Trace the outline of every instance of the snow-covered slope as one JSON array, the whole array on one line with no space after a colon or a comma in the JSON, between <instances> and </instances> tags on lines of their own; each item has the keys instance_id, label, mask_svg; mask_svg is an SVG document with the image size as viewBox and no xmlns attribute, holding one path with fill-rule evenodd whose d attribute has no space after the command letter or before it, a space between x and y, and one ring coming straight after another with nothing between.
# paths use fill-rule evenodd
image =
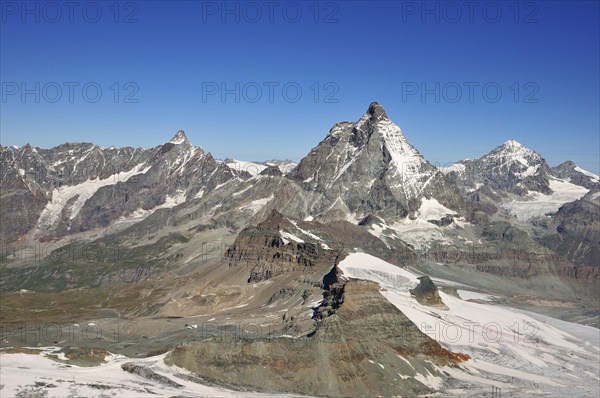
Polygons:
<instances>
[{"instance_id":1,"label":"snow-covered slope","mask_svg":"<svg viewBox=\"0 0 600 398\"><path fill-rule=\"evenodd\" d=\"M107 361L104 365L89 367L81 367L71 364L57 362L46 357L45 354L52 354L54 350L52 346L45 349L35 348L40 350L40 355L18 353L14 354L0 353L0 396L5 397L46 397L50 398L79 397L105 397L109 396L130 397L167 397L180 396L204 398L213 398L218 397L229 398L240 397L240 392L203 384L185 369L165 365L164 360L165 355L133 360L124 356L114 355L107 357ZM178 388L123 371L121 365L129 362L144 366L182 386ZM294 397L287 394L265 394L245 391L242 396L257 398Z\"/></svg>"},{"instance_id":2,"label":"snow-covered slope","mask_svg":"<svg viewBox=\"0 0 600 398\"><path fill-rule=\"evenodd\" d=\"M549 181L549 186L551 190L551 194L545 194L537 192L532 192L526 197L505 202L501 204L502 208L521 221L526 221L530 218L556 212L562 205L579 199L589 192L589 190L581 186L557 178L551 177Z\"/></svg>"},{"instance_id":3,"label":"snow-covered slope","mask_svg":"<svg viewBox=\"0 0 600 398\"><path fill-rule=\"evenodd\" d=\"M448 395L468 386L468 392L477 395L491 392L491 386L502 388L502 396L571 396L575 397L596 396L600 393L599 374L600 336L595 328L561 321L486 302L471 302L443 292L438 292L448 309L433 308L419 304L407 291L418 284L417 274L364 253L351 253L338 265L345 277L370 280L380 284L382 293L388 300L405 314L424 332L452 351L466 353L472 358L458 368L444 368L455 380L442 387Z\"/></svg>"}]
</instances>

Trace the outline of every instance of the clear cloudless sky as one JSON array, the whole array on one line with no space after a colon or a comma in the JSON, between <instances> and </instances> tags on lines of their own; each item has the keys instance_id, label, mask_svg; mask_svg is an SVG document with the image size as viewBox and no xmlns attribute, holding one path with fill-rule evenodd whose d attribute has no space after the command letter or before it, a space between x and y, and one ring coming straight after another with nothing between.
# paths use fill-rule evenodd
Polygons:
<instances>
[{"instance_id":1,"label":"clear cloudless sky","mask_svg":"<svg viewBox=\"0 0 600 398\"><path fill-rule=\"evenodd\" d=\"M467 2L375 1L220 2L190 1L81 1L72 8L64 2L2 0L0 12L1 144L52 147L64 142L93 142L102 146L155 146L167 141L180 129L185 130L190 141L218 158L233 157L246 160L288 158L297 161L324 138L334 122L358 120L372 101L378 100L412 143L432 163L444 164L465 158L477 158L511 138L540 153L553 166L569 158L588 170L599 173L600 7L598 1L478 1L472 8Z\"/></svg>"}]
</instances>

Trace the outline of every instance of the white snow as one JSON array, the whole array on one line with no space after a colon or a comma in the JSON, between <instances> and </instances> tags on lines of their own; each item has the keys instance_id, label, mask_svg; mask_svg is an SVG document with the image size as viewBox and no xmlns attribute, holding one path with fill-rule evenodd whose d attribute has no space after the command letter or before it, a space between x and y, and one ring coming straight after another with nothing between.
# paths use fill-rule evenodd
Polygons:
<instances>
[{"instance_id":1,"label":"white snow","mask_svg":"<svg viewBox=\"0 0 600 398\"><path fill-rule=\"evenodd\" d=\"M520 178L524 178L536 174L543 161L542 157L534 151L513 140L509 140L493 151L482 158L483 162L491 161L498 173L505 173L515 165L520 171L516 171L515 175Z\"/></svg>"},{"instance_id":2,"label":"white snow","mask_svg":"<svg viewBox=\"0 0 600 398\"><path fill-rule=\"evenodd\" d=\"M240 210L249 210L253 212L254 213L256 213L261 209L274 198L274 194L272 194L268 197L255 200L254 200L247 204L241 207L240 206Z\"/></svg>"},{"instance_id":3,"label":"white snow","mask_svg":"<svg viewBox=\"0 0 600 398\"><path fill-rule=\"evenodd\" d=\"M446 175L450 173L451 172L456 172L457 174L461 174L465 172L467 167L463 164L459 163L455 163L449 166L439 168L442 173Z\"/></svg>"},{"instance_id":4,"label":"white snow","mask_svg":"<svg viewBox=\"0 0 600 398\"><path fill-rule=\"evenodd\" d=\"M457 214L455 211L451 210L440 204L437 200L433 198L429 199L427 198L423 198L418 212L420 217L425 220L439 220L448 215L453 215Z\"/></svg>"},{"instance_id":5,"label":"white snow","mask_svg":"<svg viewBox=\"0 0 600 398\"><path fill-rule=\"evenodd\" d=\"M592 178L595 182L600 182L600 177L597 175L581 168L578 166L577 165L574 169L579 172L587 176Z\"/></svg>"},{"instance_id":6,"label":"white snow","mask_svg":"<svg viewBox=\"0 0 600 398\"><path fill-rule=\"evenodd\" d=\"M174 138L169 142L176 145L183 143L184 141L185 143L185 136L182 134L181 134L178 132Z\"/></svg>"},{"instance_id":7,"label":"white snow","mask_svg":"<svg viewBox=\"0 0 600 398\"><path fill-rule=\"evenodd\" d=\"M581 378L581 373L597 375L600 370L598 355L600 351L600 335L595 328L557 320L549 317L531 315L519 310L486 303L475 303L439 292L441 298L448 310L433 308L419 304L407 291L418 283L416 274L364 253L351 253L338 265L345 277L371 280L378 283L382 289L380 293L414 322L421 330L450 350L468 354L472 359L462 363L460 369L442 368L456 378L466 381L495 385L500 382L504 393L508 396L524 396L523 392L538 388L544 392L540 395L561 396L597 396L600 391L597 376ZM520 393L510 394L511 389ZM507 380L513 380L509 383L502 383Z\"/></svg>"},{"instance_id":8,"label":"white snow","mask_svg":"<svg viewBox=\"0 0 600 398\"><path fill-rule=\"evenodd\" d=\"M280 229L279 233L282 238L284 242L284 244L289 244L287 243L291 240L300 243L304 243L304 240L286 231L281 231Z\"/></svg>"},{"instance_id":9,"label":"white snow","mask_svg":"<svg viewBox=\"0 0 600 398\"><path fill-rule=\"evenodd\" d=\"M165 202L154 209L171 208L176 206L186 201L186 192L182 190L177 190L173 196L169 195L168 194L165 198Z\"/></svg>"},{"instance_id":10,"label":"white snow","mask_svg":"<svg viewBox=\"0 0 600 398\"><path fill-rule=\"evenodd\" d=\"M119 355L107 356L108 363L93 367L80 367L73 364L66 365L46 358L44 354L51 354L51 351L43 352L39 355L18 353L14 354L0 353L0 379L3 386L0 393L3 397L15 396L21 391L33 388L35 382L43 382L57 387L41 389L49 395L43 395L49 398L61 398L69 396L94 397L118 396L125 397L156 397L191 396L201 398L221 397L226 398L235 398L240 396L240 392L214 386L203 385L177 376L192 375L186 369L167 366L164 362L165 354L153 357L132 359ZM123 371L120 366L126 361L145 366L183 386L183 388L172 387ZM293 397L287 394L276 394L256 393L244 391L243 396L259 398L276 397ZM94 388L90 385L101 385L109 389Z\"/></svg>"},{"instance_id":11,"label":"white snow","mask_svg":"<svg viewBox=\"0 0 600 398\"><path fill-rule=\"evenodd\" d=\"M374 223L368 231L372 234L380 239L385 236L399 239L409 244L416 249L429 248L434 241L443 244L451 243L444 233L444 228L428 222L428 220L439 220L447 215L456 215L455 211L449 209L442 205L435 198L423 198L419 209L415 214L413 219L408 217L389 225L383 223L381 226Z\"/></svg>"},{"instance_id":12,"label":"white snow","mask_svg":"<svg viewBox=\"0 0 600 398\"><path fill-rule=\"evenodd\" d=\"M429 180L423 181L426 178L431 178L434 173L428 172L421 173L421 168L426 162L414 147L408 143L400 128L388 119L383 119L375 126L375 131L381 134L385 142L387 149L391 156L391 163L394 167L396 171L396 176L400 178L400 182L395 188L402 191L406 196L408 200L417 197L427 184Z\"/></svg>"},{"instance_id":13,"label":"white snow","mask_svg":"<svg viewBox=\"0 0 600 398\"><path fill-rule=\"evenodd\" d=\"M467 290L459 289L457 289L457 292L461 299L466 301L471 300L493 301L494 296L480 293Z\"/></svg>"},{"instance_id":14,"label":"white snow","mask_svg":"<svg viewBox=\"0 0 600 398\"><path fill-rule=\"evenodd\" d=\"M228 167L234 171L238 172L247 171L250 175L255 176L261 173L267 166L265 165L253 162L244 161L232 159L232 160L225 163Z\"/></svg>"},{"instance_id":15,"label":"white snow","mask_svg":"<svg viewBox=\"0 0 600 398\"><path fill-rule=\"evenodd\" d=\"M45 207L41 213L38 222L38 227L47 227L52 225L59 219L62 212L68 201L78 195L71 207L70 220L74 219L77 215L87 200L93 196L101 187L117 184L119 182L124 182L136 175L141 174L145 174L151 167L150 165L143 169L143 164L138 164L130 170L114 174L104 179L95 178L73 186L64 186L53 190L51 200Z\"/></svg>"},{"instance_id":16,"label":"white snow","mask_svg":"<svg viewBox=\"0 0 600 398\"><path fill-rule=\"evenodd\" d=\"M249 185L234 193L231 195L235 197L240 195L252 188L252 186L254 185L250 184Z\"/></svg>"},{"instance_id":17,"label":"white snow","mask_svg":"<svg viewBox=\"0 0 600 398\"><path fill-rule=\"evenodd\" d=\"M194 197L195 198L202 198L204 194L204 189L200 189L202 190L198 191Z\"/></svg>"},{"instance_id":18,"label":"white snow","mask_svg":"<svg viewBox=\"0 0 600 398\"><path fill-rule=\"evenodd\" d=\"M303 229L298 226L296 221L292 220L289 220L291 224L292 224L303 234L312 238L318 241L322 241L322 239L318 236L312 233L311 231Z\"/></svg>"},{"instance_id":19,"label":"white snow","mask_svg":"<svg viewBox=\"0 0 600 398\"><path fill-rule=\"evenodd\" d=\"M571 183L561 179L550 177L549 186L552 192L549 196L538 192L532 192L525 200L517 200L503 203L501 207L505 209L520 220L525 221L533 217L542 216L547 213L555 213L562 205L579 199L589 192L589 189Z\"/></svg>"},{"instance_id":20,"label":"white snow","mask_svg":"<svg viewBox=\"0 0 600 398\"><path fill-rule=\"evenodd\" d=\"M264 164L271 166L275 166L279 168L281 172L285 175L291 172L297 165L297 163L290 161L268 161Z\"/></svg>"}]
</instances>

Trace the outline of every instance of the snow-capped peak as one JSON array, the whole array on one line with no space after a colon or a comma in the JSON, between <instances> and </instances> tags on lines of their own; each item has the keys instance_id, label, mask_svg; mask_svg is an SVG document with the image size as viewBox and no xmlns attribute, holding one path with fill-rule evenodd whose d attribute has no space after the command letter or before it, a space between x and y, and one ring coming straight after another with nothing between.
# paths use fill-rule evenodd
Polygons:
<instances>
[{"instance_id":1,"label":"snow-capped peak","mask_svg":"<svg viewBox=\"0 0 600 398\"><path fill-rule=\"evenodd\" d=\"M514 149L519 150L517 149L525 148L522 144L516 141L516 140L511 139L502 144L502 147L509 149Z\"/></svg>"},{"instance_id":2,"label":"snow-capped peak","mask_svg":"<svg viewBox=\"0 0 600 398\"><path fill-rule=\"evenodd\" d=\"M538 164L543 162L543 158L536 152L526 147L514 140L508 140L503 144L496 148L491 152L483 157L482 159L496 159L501 158L510 163L518 162L526 166Z\"/></svg>"},{"instance_id":3,"label":"snow-capped peak","mask_svg":"<svg viewBox=\"0 0 600 398\"><path fill-rule=\"evenodd\" d=\"M489 172L493 173L498 178L511 178L515 177L521 179L535 175L547 169L546 161L536 152L526 147L514 140L509 140L482 157L479 160L484 168Z\"/></svg>"},{"instance_id":4,"label":"snow-capped peak","mask_svg":"<svg viewBox=\"0 0 600 398\"><path fill-rule=\"evenodd\" d=\"M174 145L181 144L188 141L187 137L184 131L183 130L179 130L176 134L170 141L171 144L176 144Z\"/></svg>"}]
</instances>

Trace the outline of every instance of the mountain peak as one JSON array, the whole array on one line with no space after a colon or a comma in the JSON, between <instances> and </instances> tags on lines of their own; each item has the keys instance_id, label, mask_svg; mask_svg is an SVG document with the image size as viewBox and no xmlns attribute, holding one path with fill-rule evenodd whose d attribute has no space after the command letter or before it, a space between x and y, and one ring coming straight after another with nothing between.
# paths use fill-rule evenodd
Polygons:
<instances>
[{"instance_id":1,"label":"mountain peak","mask_svg":"<svg viewBox=\"0 0 600 398\"><path fill-rule=\"evenodd\" d=\"M502 147L512 149L518 149L525 148L522 144L516 141L516 140L511 139L502 144Z\"/></svg>"},{"instance_id":2,"label":"mountain peak","mask_svg":"<svg viewBox=\"0 0 600 398\"><path fill-rule=\"evenodd\" d=\"M367 111L367 114L373 119L377 121L385 119L389 119L383 107L376 101L375 101L370 104L370 105Z\"/></svg>"},{"instance_id":3,"label":"mountain peak","mask_svg":"<svg viewBox=\"0 0 600 398\"><path fill-rule=\"evenodd\" d=\"M514 161L518 161L524 164L533 161L534 163L538 163L542 161L542 157L533 150L524 146L520 143L511 139L500 145L482 158L510 157Z\"/></svg>"},{"instance_id":4,"label":"mountain peak","mask_svg":"<svg viewBox=\"0 0 600 398\"><path fill-rule=\"evenodd\" d=\"M176 134L170 141L170 143L175 144L181 144L185 142L189 142L185 133L183 130L179 130Z\"/></svg>"}]
</instances>

